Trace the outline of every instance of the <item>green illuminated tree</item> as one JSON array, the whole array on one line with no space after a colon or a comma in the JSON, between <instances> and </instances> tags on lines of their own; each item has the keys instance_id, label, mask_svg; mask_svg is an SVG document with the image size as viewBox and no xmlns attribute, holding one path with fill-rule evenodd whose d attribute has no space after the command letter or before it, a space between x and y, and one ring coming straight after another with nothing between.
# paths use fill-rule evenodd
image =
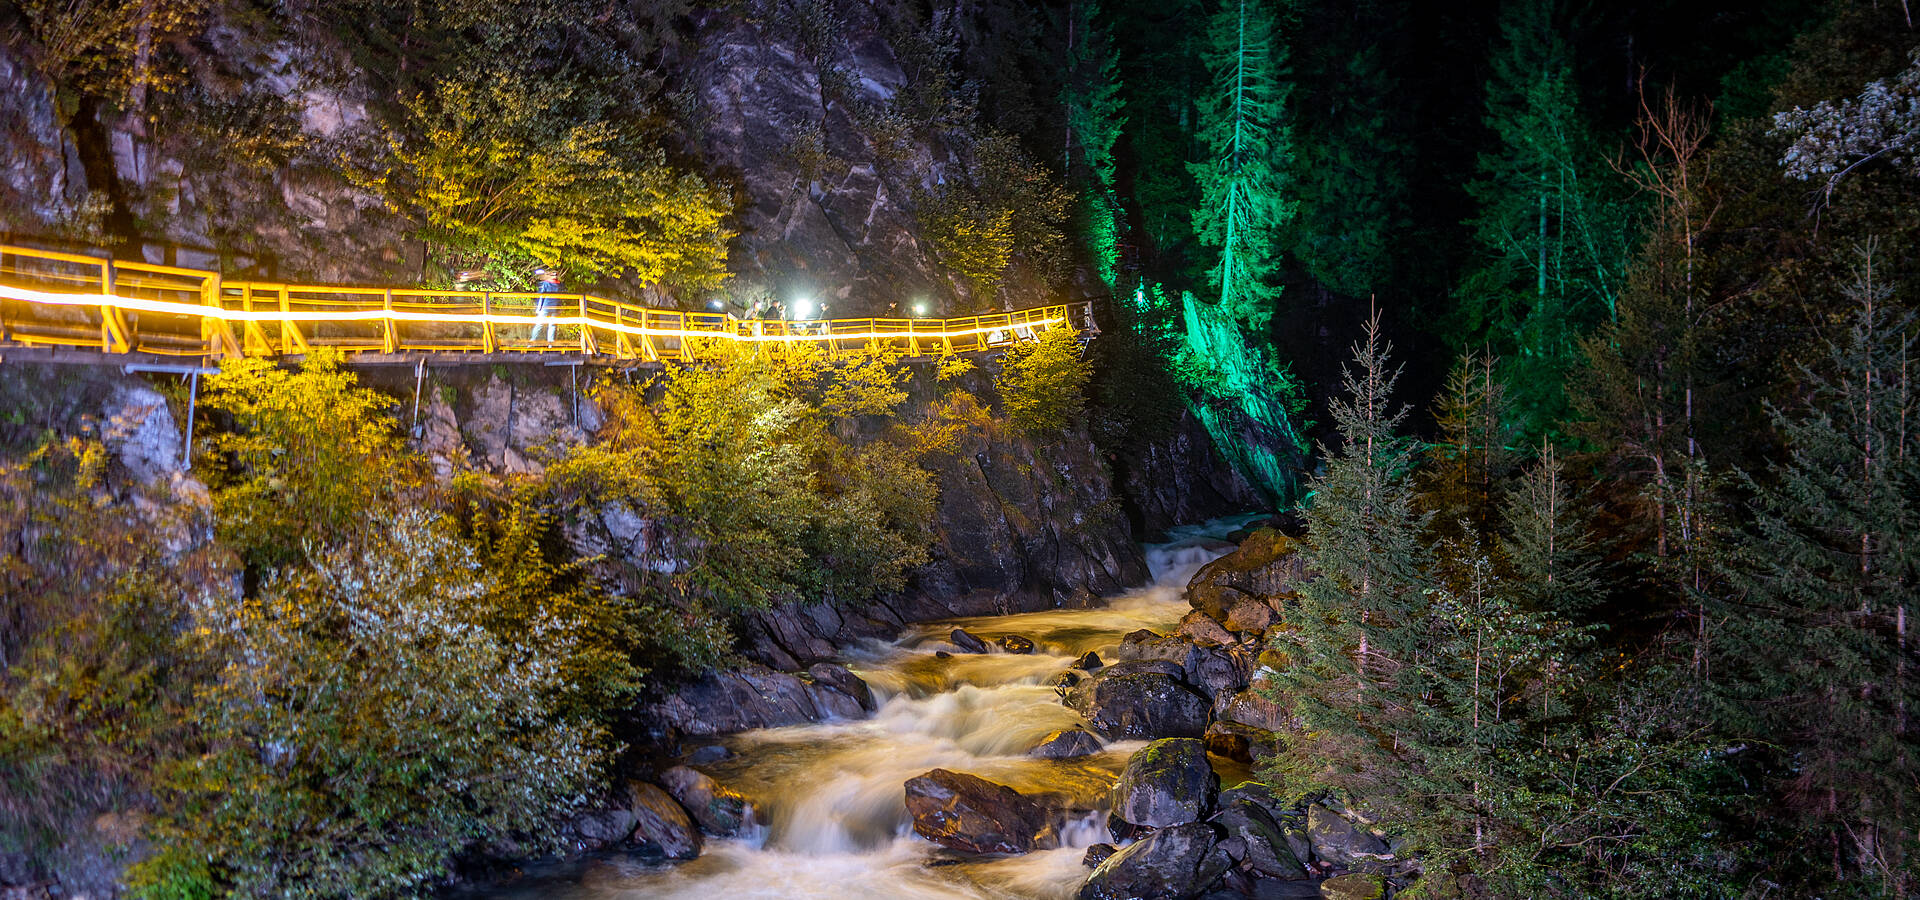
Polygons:
<instances>
[{"instance_id":1,"label":"green illuminated tree","mask_svg":"<svg viewBox=\"0 0 1920 900\"><path fill-rule=\"evenodd\" d=\"M1528 429L1537 432L1564 410L1563 377L1577 356L1578 340L1594 326L1614 320L1628 238L1607 167L1580 108L1571 48L1560 23L1560 0L1508 0L1501 17L1502 45L1493 58L1484 121L1499 141L1495 150L1479 156L1479 177L1468 187L1480 209L1472 224L1483 262L1459 285L1455 339L1463 346L1485 345L1509 361L1516 404Z\"/></svg>"},{"instance_id":2,"label":"green illuminated tree","mask_svg":"<svg viewBox=\"0 0 1920 900\"><path fill-rule=\"evenodd\" d=\"M1100 278L1111 288L1115 285L1121 212L1114 190L1116 161L1112 152L1125 122L1116 48L1098 0L1076 0L1070 3L1067 15L1068 62L1061 102L1067 114L1063 166L1070 180L1081 185L1080 211L1086 244Z\"/></svg>"},{"instance_id":3,"label":"green illuminated tree","mask_svg":"<svg viewBox=\"0 0 1920 900\"><path fill-rule=\"evenodd\" d=\"M1205 35L1189 24L1205 17L1207 11L1201 0L1113 0L1116 18L1129 24L1114 35L1120 52L1123 95L1128 113L1128 126L1122 148L1132 185L1126 208L1138 218L1132 238L1139 243L1143 259L1157 264L1159 278L1183 277L1195 257L1193 215L1201 198L1188 164L1197 156L1194 127L1197 115L1195 99L1207 91L1205 67L1199 63Z\"/></svg>"},{"instance_id":4,"label":"green illuminated tree","mask_svg":"<svg viewBox=\"0 0 1920 900\"><path fill-rule=\"evenodd\" d=\"M1288 52L1275 17L1262 0L1229 0L1208 21L1204 61L1214 83L1200 99L1199 136L1204 149L1203 161L1189 165L1201 193L1201 202L1192 219L1199 243L1220 253L1208 279L1217 288L1221 306L1258 333L1273 316L1280 291L1276 280L1279 264L1277 240L1295 210L1286 175L1291 149L1286 107L1290 86L1285 79Z\"/></svg>"}]
</instances>

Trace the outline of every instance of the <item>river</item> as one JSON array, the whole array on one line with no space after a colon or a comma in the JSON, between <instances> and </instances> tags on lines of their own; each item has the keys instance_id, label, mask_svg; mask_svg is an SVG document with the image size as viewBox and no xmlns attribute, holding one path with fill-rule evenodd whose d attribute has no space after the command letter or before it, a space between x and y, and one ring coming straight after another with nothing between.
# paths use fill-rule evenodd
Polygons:
<instances>
[{"instance_id":1,"label":"river","mask_svg":"<svg viewBox=\"0 0 1920 900\"><path fill-rule=\"evenodd\" d=\"M1087 845L1112 839L1105 826L1104 797L1141 741L1115 742L1096 755L1061 762L1030 758L1025 753L1051 731L1085 724L1080 715L1061 704L1050 681L1082 654L1093 650L1109 663L1123 635L1143 627L1169 633L1189 609L1181 593L1196 569L1228 549L1219 539L1253 518L1237 517L1171 530L1168 542L1145 548L1153 582L1090 610L1064 610L953 620L916 626L896 641L853 648L843 662L870 685L880 706L870 718L754 731L721 739L734 757L699 768L756 801L766 821L747 839L708 839L699 859L669 865L616 855L529 869L523 877L480 895L495 900L631 900L674 897L692 900L906 898L1055 898L1071 896L1088 873L1081 863ZM1076 807L1099 810L1066 824L1060 848L985 860L952 853L913 835L904 804L903 782L936 767L975 774L1025 792L1050 791L1068 795ZM957 654L946 639L955 626L989 639L1014 633L1036 643L1032 654ZM1233 764L1215 757L1225 787L1238 780Z\"/></svg>"}]
</instances>

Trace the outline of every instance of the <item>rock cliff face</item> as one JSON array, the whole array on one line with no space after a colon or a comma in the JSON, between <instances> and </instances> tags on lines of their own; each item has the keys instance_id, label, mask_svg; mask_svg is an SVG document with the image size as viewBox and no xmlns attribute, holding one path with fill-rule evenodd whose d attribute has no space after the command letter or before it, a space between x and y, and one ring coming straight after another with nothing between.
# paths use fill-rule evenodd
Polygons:
<instances>
[{"instance_id":1,"label":"rock cliff face","mask_svg":"<svg viewBox=\"0 0 1920 900\"><path fill-rule=\"evenodd\" d=\"M258 277L331 282L412 282L428 274L426 249L378 198L348 183L333 164L342 155L382 146L367 75L351 68L348 51L324 35L291 36L253 11L233 16L214 5L203 41L192 42L187 63L197 91L152 98L145 111L63 110L21 50L0 43L0 119L18 124L0 134L0 231L38 243L120 244L114 232L138 232L120 251L180 265L213 266ZM826 33L793 27L774 3L713 4L674 23L681 32L655 63L678 121L672 131L688 164L734 187L737 201L728 291L737 301L807 299L840 316L903 314L918 303L937 316L967 295L968 287L939 263L916 213L915 194L963 176L970 148L964 130L904 117L895 98L911 86L902 52L888 36L897 12L884 2L847 1L819 5L837 18ZM1048 298L1046 283L1017 258L1002 299L1029 306ZM252 115L246 134L230 134L219 115Z\"/></svg>"}]
</instances>

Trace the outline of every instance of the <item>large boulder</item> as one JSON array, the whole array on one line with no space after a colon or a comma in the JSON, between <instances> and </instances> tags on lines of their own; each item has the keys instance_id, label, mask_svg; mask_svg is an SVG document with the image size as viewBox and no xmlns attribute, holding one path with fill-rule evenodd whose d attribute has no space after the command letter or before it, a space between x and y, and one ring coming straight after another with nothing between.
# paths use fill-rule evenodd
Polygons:
<instances>
[{"instance_id":1,"label":"large boulder","mask_svg":"<svg viewBox=\"0 0 1920 900\"><path fill-rule=\"evenodd\" d=\"M1033 849L1051 847L1058 841L1051 826L1049 813L1035 801L1006 786L969 774L936 769L905 782L906 804L916 833L947 848L973 853L1023 853Z\"/></svg>"},{"instance_id":2,"label":"large boulder","mask_svg":"<svg viewBox=\"0 0 1920 900\"><path fill-rule=\"evenodd\" d=\"M1357 826L1344 817L1323 805L1315 804L1308 809L1307 824L1307 836L1314 854L1317 858L1343 868L1392 860L1393 856L1385 842L1377 836Z\"/></svg>"},{"instance_id":3,"label":"large boulder","mask_svg":"<svg viewBox=\"0 0 1920 900\"><path fill-rule=\"evenodd\" d=\"M872 712L878 707L869 685L842 665L824 662L815 664L808 668L808 675L816 685L823 685L851 697L864 712Z\"/></svg>"},{"instance_id":4,"label":"large boulder","mask_svg":"<svg viewBox=\"0 0 1920 900\"><path fill-rule=\"evenodd\" d=\"M1208 824L1196 822L1172 826L1158 831L1112 855L1097 867L1077 893L1078 900L1183 900L1201 895L1231 867L1231 861L1219 846L1216 830Z\"/></svg>"},{"instance_id":5,"label":"large boulder","mask_svg":"<svg viewBox=\"0 0 1920 900\"><path fill-rule=\"evenodd\" d=\"M753 826L759 816L752 802L740 794L721 785L710 776L685 766L676 766L660 774L661 784L674 800L687 810L703 830L718 836L734 836Z\"/></svg>"},{"instance_id":6,"label":"large boulder","mask_svg":"<svg viewBox=\"0 0 1920 900\"><path fill-rule=\"evenodd\" d=\"M712 735L814 722L832 718L859 718L867 711L861 700L834 684L814 676L804 677L752 664L714 672L667 697L651 711L662 721L689 735Z\"/></svg>"},{"instance_id":7,"label":"large boulder","mask_svg":"<svg viewBox=\"0 0 1920 900\"><path fill-rule=\"evenodd\" d=\"M1295 541L1275 529L1260 529L1248 536L1236 550L1209 563L1197 572L1187 586L1187 598L1191 606L1224 623L1237 603L1248 599L1262 601L1292 592L1307 580L1305 561Z\"/></svg>"},{"instance_id":8,"label":"large boulder","mask_svg":"<svg viewBox=\"0 0 1920 900\"><path fill-rule=\"evenodd\" d=\"M959 650L966 653L981 654L989 652L989 646L983 639L962 628L955 628L950 632L949 641Z\"/></svg>"},{"instance_id":9,"label":"large boulder","mask_svg":"<svg viewBox=\"0 0 1920 900\"><path fill-rule=\"evenodd\" d=\"M575 848L585 851L594 851L624 843L633 833L638 820L633 810L624 808L587 810L579 814L566 825L564 834Z\"/></svg>"},{"instance_id":10,"label":"large boulder","mask_svg":"<svg viewBox=\"0 0 1920 900\"><path fill-rule=\"evenodd\" d=\"M1128 824L1158 828L1198 821L1206 817L1218 792L1219 779L1209 764L1204 742L1189 738L1170 738L1153 741L1131 757L1113 793L1112 814Z\"/></svg>"},{"instance_id":11,"label":"large boulder","mask_svg":"<svg viewBox=\"0 0 1920 900\"><path fill-rule=\"evenodd\" d=\"M1283 827L1260 805L1241 797L1228 801L1224 796L1219 810L1210 821L1224 830L1225 837L1221 843L1223 849L1239 869L1255 877L1275 879L1302 879L1309 874L1303 861L1297 857Z\"/></svg>"},{"instance_id":12,"label":"large boulder","mask_svg":"<svg viewBox=\"0 0 1920 900\"><path fill-rule=\"evenodd\" d=\"M1069 696L1069 702L1086 717L1093 729L1109 740L1133 738L1183 737L1197 738L1204 735L1208 722L1209 704L1207 699L1173 676L1157 672L1130 672L1118 664L1081 683Z\"/></svg>"},{"instance_id":13,"label":"large boulder","mask_svg":"<svg viewBox=\"0 0 1920 900\"><path fill-rule=\"evenodd\" d=\"M1268 602L1263 602L1250 597L1236 601L1228 611L1223 623L1226 630L1231 632L1262 635L1279 621L1279 616Z\"/></svg>"},{"instance_id":14,"label":"large boulder","mask_svg":"<svg viewBox=\"0 0 1920 900\"><path fill-rule=\"evenodd\" d=\"M1082 757L1100 752L1103 746L1098 738L1088 732L1077 729L1055 730L1045 737L1041 742L1029 751L1028 756L1049 759L1066 759Z\"/></svg>"},{"instance_id":15,"label":"large boulder","mask_svg":"<svg viewBox=\"0 0 1920 900\"><path fill-rule=\"evenodd\" d=\"M1191 647L1183 665L1188 682L1216 701L1216 708L1224 709L1232 695L1249 686L1253 665L1252 655L1245 647L1196 647Z\"/></svg>"},{"instance_id":16,"label":"large boulder","mask_svg":"<svg viewBox=\"0 0 1920 900\"><path fill-rule=\"evenodd\" d=\"M660 787L642 782L628 782L629 807L636 821L630 840L642 854L682 860L696 858L701 851L702 841L698 830L686 811Z\"/></svg>"}]
</instances>

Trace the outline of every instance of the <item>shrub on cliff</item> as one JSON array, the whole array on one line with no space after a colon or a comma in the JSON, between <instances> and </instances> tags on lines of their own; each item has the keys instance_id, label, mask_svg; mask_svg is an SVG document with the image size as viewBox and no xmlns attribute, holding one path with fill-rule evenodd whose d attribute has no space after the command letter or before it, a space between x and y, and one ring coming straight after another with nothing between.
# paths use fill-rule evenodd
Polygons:
<instances>
[{"instance_id":1,"label":"shrub on cliff","mask_svg":"<svg viewBox=\"0 0 1920 900\"><path fill-rule=\"evenodd\" d=\"M1002 369L995 381L1006 415L1015 427L1030 434L1062 429L1085 415L1085 388L1091 376L1091 364L1082 357L1077 331L1065 326L1045 331L1034 341L1017 342L1003 357Z\"/></svg>"},{"instance_id":2,"label":"shrub on cliff","mask_svg":"<svg viewBox=\"0 0 1920 900\"><path fill-rule=\"evenodd\" d=\"M330 543L355 538L367 510L387 506L412 476L411 465L387 413L389 399L356 385L355 377L339 368L338 355L324 351L311 355L298 371L290 371L267 359L249 358L223 360L221 372L208 378L202 405L227 427L210 431L200 445L213 496L219 538L252 565L269 567L295 561L306 542Z\"/></svg>"},{"instance_id":3,"label":"shrub on cliff","mask_svg":"<svg viewBox=\"0 0 1920 900\"><path fill-rule=\"evenodd\" d=\"M302 566L286 568L254 596L207 595L194 605L191 648L212 674L186 713L196 751L171 768L158 788L163 810L152 831L160 852L135 868L130 880L148 896L174 894L202 873L211 894L248 896L374 897L408 893L441 875L452 856L475 843L538 834L557 814L581 802L602 754L600 727L569 709L571 665L592 638L564 608L521 602L514 573L497 570L423 511L407 511L379 520L357 545L313 553Z\"/></svg>"}]
</instances>

